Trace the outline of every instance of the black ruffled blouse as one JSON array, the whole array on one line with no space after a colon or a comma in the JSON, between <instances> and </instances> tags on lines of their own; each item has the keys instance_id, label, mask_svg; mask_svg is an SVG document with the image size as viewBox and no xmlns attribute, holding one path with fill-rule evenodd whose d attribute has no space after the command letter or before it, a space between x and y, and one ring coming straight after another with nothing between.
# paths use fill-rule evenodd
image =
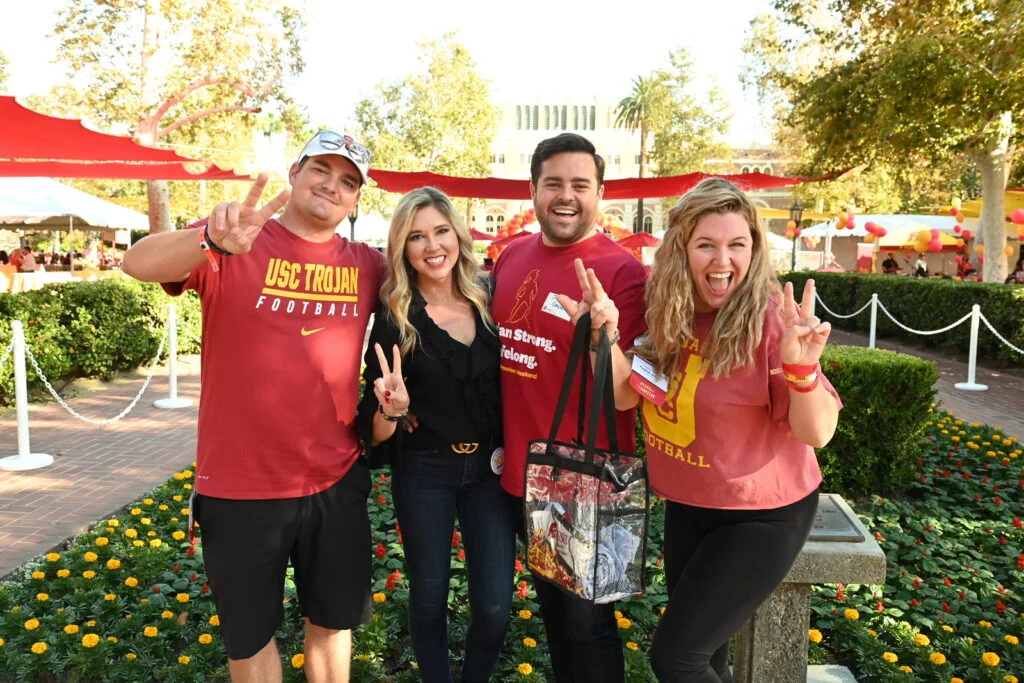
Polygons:
<instances>
[{"instance_id":1,"label":"black ruffled blouse","mask_svg":"<svg viewBox=\"0 0 1024 683\"><path fill-rule=\"evenodd\" d=\"M496 331L486 325L475 310L476 335L471 345L467 346L454 339L434 322L426 312L426 302L418 290L414 290L408 318L420 336L410 357L402 359L406 387L410 396L410 411L418 418L419 426L414 432L401 434L402 448L417 449L447 448L451 443L466 442L501 445L501 414L499 374L500 344ZM373 344L379 343L390 362L393 345L400 343L398 329L386 312L377 312L365 356L365 386L357 417L359 433L368 451L371 440L373 415L379 405L371 387L382 374ZM387 459L386 453L377 452L369 459L376 465ZM386 441L373 450L385 450Z\"/></svg>"}]
</instances>

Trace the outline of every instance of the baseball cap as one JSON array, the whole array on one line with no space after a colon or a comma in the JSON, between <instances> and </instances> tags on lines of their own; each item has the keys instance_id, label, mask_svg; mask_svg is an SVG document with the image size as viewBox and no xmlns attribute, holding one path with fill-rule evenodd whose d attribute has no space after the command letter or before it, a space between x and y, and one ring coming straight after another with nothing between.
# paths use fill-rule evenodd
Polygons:
<instances>
[{"instance_id":1,"label":"baseball cap","mask_svg":"<svg viewBox=\"0 0 1024 683\"><path fill-rule=\"evenodd\" d=\"M340 134L330 130L321 130L312 137L302 150L299 156L300 163L306 158L320 155L333 154L349 159L356 167L361 175L363 185L367 182L369 166L372 156L370 150L361 144L355 141L353 137L347 134Z\"/></svg>"}]
</instances>

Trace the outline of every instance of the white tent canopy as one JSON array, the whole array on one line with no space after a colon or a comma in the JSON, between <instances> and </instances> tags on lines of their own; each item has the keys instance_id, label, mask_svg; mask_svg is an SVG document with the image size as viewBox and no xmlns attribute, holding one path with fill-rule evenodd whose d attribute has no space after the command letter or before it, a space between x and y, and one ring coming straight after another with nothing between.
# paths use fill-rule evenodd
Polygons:
<instances>
[{"instance_id":1,"label":"white tent canopy","mask_svg":"<svg viewBox=\"0 0 1024 683\"><path fill-rule=\"evenodd\" d=\"M148 230L149 223L147 215L124 207L48 178L38 177L10 177L0 179L0 224L19 229L60 230L75 229L119 229Z\"/></svg>"},{"instance_id":2,"label":"white tent canopy","mask_svg":"<svg viewBox=\"0 0 1024 683\"><path fill-rule=\"evenodd\" d=\"M944 232L953 232L956 224L955 217L948 215L902 215L898 214L878 215L854 215L855 226L854 230L844 229L839 229L831 222L820 223L801 231L802 236L826 235L830 228L833 236L858 236L862 237L868 234L864 226L868 222L873 222L889 231L902 228L917 229L930 229L934 228Z\"/></svg>"}]
</instances>

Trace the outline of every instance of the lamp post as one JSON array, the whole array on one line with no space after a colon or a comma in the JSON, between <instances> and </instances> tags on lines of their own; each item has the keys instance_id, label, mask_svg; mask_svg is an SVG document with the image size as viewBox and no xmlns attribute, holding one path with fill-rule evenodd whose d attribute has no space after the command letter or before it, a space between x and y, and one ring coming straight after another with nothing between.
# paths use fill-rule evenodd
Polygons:
<instances>
[{"instance_id":1,"label":"lamp post","mask_svg":"<svg viewBox=\"0 0 1024 683\"><path fill-rule=\"evenodd\" d=\"M350 222L350 241L355 241L354 232L355 221L358 219L359 209L358 203L353 208L352 212L349 214L348 218Z\"/></svg>"},{"instance_id":2,"label":"lamp post","mask_svg":"<svg viewBox=\"0 0 1024 683\"><path fill-rule=\"evenodd\" d=\"M798 237L795 231L799 230L802 219L803 207L798 203L794 203L790 209L790 219L794 226L793 230L794 234L792 243L791 266L791 270L796 271L796 260L795 256Z\"/></svg>"}]
</instances>

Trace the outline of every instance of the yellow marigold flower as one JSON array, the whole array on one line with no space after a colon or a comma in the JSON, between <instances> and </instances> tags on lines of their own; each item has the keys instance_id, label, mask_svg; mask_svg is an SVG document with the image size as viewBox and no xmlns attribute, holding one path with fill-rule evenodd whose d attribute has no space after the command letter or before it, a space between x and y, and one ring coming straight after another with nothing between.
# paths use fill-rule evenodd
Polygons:
<instances>
[{"instance_id":1,"label":"yellow marigold flower","mask_svg":"<svg viewBox=\"0 0 1024 683\"><path fill-rule=\"evenodd\" d=\"M991 628L992 626L991 622L985 620L981 620L978 625L984 628Z\"/></svg>"},{"instance_id":2,"label":"yellow marigold flower","mask_svg":"<svg viewBox=\"0 0 1024 683\"><path fill-rule=\"evenodd\" d=\"M113 527L108 526L107 528L106 526L106 532L110 534L116 533L115 532L115 528Z\"/></svg>"},{"instance_id":3,"label":"yellow marigold flower","mask_svg":"<svg viewBox=\"0 0 1024 683\"><path fill-rule=\"evenodd\" d=\"M113 636L108 636L106 640L111 643L115 643L119 642L119 639Z\"/></svg>"},{"instance_id":4,"label":"yellow marigold flower","mask_svg":"<svg viewBox=\"0 0 1024 683\"><path fill-rule=\"evenodd\" d=\"M198 636L198 642L202 644L209 644L213 641L212 635L207 633L203 633Z\"/></svg>"},{"instance_id":5,"label":"yellow marigold flower","mask_svg":"<svg viewBox=\"0 0 1024 683\"><path fill-rule=\"evenodd\" d=\"M115 570L120 568L121 564L120 560L116 559L109 559L106 564L108 570Z\"/></svg>"},{"instance_id":6,"label":"yellow marigold flower","mask_svg":"<svg viewBox=\"0 0 1024 683\"><path fill-rule=\"evenodd\" d=\"M166 504L162 504L158 506L158 509L161 511L165 511L169 509L167 505Z\"/></svg>"},{"instance_id":7,"label":"yellow marigold flower","mask_svg":"<svg viewBox=\"0 0 1024 683\"><path fill-rule=\"evenodd\" d=\"M291 664L293 668L297 669L301 669L304 665L304 653L298 653L293 655L291 659Z\"/></svg>"},{"instance_id":8,"label":"yellow marigold flower","mask_svg":"<svg viewBox=\"0 0 1024 683\"><path fill-rule=\"evenodd\" d=\"M370 659L369 655L361 653L355 656L356 659L360 661L367 661Z\"/></svg>"},{"instance_id":9,"label":"yellow marigold flower","mask_svg":"<svg viewBox=\"0 0 1024 683\"><path fill-rule=\"evenodd\" d=\"M639 646L636 642L632 641L627 641L626 646L629 649L635 651L639 650Z\"/></svg>"},{"instance_id":10,"label":"yellow marigold flower","mask_svg":"<svg viewBox=\"0 0 1024 683\"><path fill-rule=\"evenodd\" d=\"M115 519L112 519L108 520L108 525L114 527L118 527L120 524L119 520Z\"/></svg>"},{"instance_id":11,"label":"yellow marigold flower","mask_svg":"<svg viewBox=\"0 0 1024 683\"><path fill-rule=\"evenodd\" d=\"M185 538L185 534L182 530L177 530L172 533L172 538L177 541L181 541Z\"/></svg>"},{"instance_id":12,"label":"yellow marigold flower","mask_svg":"<svg viewBox=\"0 0 1024 683\"><path fill-rule=\"evenodd\" d=\"M130 620L133 618L133 614L129 613L127 614L125 614L124 619L126 620Z\"/></svg>"},{"instance_id":13,"label":"yellow marigold flower","mask_svg":"<svg viewBox=\"0 0 1024 683\"><path fill-rule=\"evenodd\" d=\"M45 578L45 572L39 571L34 571L36 572L32 572L31 577L33 579L40 580Z\"/></svg>"},{"instance_id":14,"label":"yellow marigold flower","mask_svg":"<svg viewBox=\"0 0 1024 683\"><path fill-rule=\"evenodd\" d=\"M172 495L172 500L176 502L181 502L184 498L180 495L174 495L173 497Z\"/></svg>"},{"instance_id":15,"label":"yellow marigold flower","mask_svg":"<svg viewBox=\"0 0 1024 683\"><path fill-rule=\"evenodd\" d=\"M94 627L96 625L96 621L94 620L90 620L86 622L86 626L90 627Z\"/></svg>"},{"instance_id":16,"label":"yellow marigold flower","mask_svg":"<svg viewBox=\"0 0 1024 683\"><path fill-rule=\"evenodd\" d=\"M877 632L872 629L867 629L866 631L870 637L877 637Z\"/></svg>"},{"instance_id":17,"label":"yellow marigold flower","mask_svg":"<svg viewBox=\"0 0 1024 683\"><path fill-rule=\"evenodd\" d=\"M95 577L96 576L96 572L92 570L87 570L82 573L83 577L87 579L91 579Z\"/></svg>"},{"instance_id":18,"label":"yellow marigold flower","mask_svg":"<svg viewBox=\"0 0 1024 683\"><path fill-rule=\"evenodd\" d=\"M133 546L138 547L144 547L145 543L143 541L139 540L135 540L134 542L133 540Z\"/></svg>"},{"instance_id":19,"label":"yellow marigold flower","mask_svg":"<svg viewBox=\"0 0 1024 683\"><path fill-rule=\"evenodd\" d=\"M954 632L954 628L953 627L946 624L944 624L943 626L942 624L942 629L948 632Z\"/></svg>"},{"instance_id":20,"label":"yellow marigold flower","mask_svg":"<svg viewBox=\"0 0 1024 683\"><path fill-rule=\"evenodd\" d=\"M184 470L182 473L185 478L190 478L193 476L193 472L190 470Z\"/></svg>"},{"instance_id":21,"label":"yellow marigold flower","mask_svg":"<svg viewBox=\"0 0 1024 683\"><path fill-rule=\"evenodd\" d=\"M183 655L178 657L178 662L183 665L186 665L190 663L190 657L186 655Z\"/></svg>"},{"instance_id":22,"label":"yellow marigold flower","mask_svg":"<svg viewBox=\"0 0 1024 683\"><path fill-rule=\"evenodd\" d=\"M100 642L100 638L97 634L91 633L85 635L82 639L82 643L83 647L90 648L94 647Z\"/></svg>"},{"instance_id":23,"label":"yellow marigold flower","mask_svg":"<svg viewBox=\"0 0 1024 683\"><path fill-rule=\"evenodd\" d=\"M118 598L116 594L109 593L104 595L104 600L107 601L114 601Z\"/></svg>"},{"instance_id":24,"label":"yellow marigold flower","mask_svg":"<svg viewBox=\"0 0 1024 683\"><path fill-rule=\"evenodd\" d=\"M535 639L527 637L522 640L524 646L532 648L536 647L537 643Z\"/></svg>"},{"instance_id":25,"label":"yellow marigold flower","mask_svg":"<svg viewBox=\"0 0 1024 683\"><path fill-rule=\"evenodd\" d=\"M139 601L140 604L148 604L149 600L148 598L141 598Z\"/></svg>"},{"instance_id":26,"label":"yellow marigold flower","mask_svg":"<svg viewBox=\"0 0 1024 683\"><path fill-rule=\"evenodd\" d=\"M816 643L820 643L823 638L821 631L817 629L809 629L808 633L810 642Z\"/></svg>"},{"instance_id":27,"label":"yellow marigold flower","mask_svg":"<svg viewBox=\"0 0 1024 683\"><path fill-rule=\"evenodd\" d=\"M180 514L185 517L187 517L190 513L190 509L188 508L183 508L180 510Z\"/></svg>"},{"instance_id":28,"label":"yellow marigold flower","mask_svg":"<svg viewBox=\"0 0 1024 683\"><path fill-rule=\"evenodd\" d=\"M1014 676L1008 674L1003 677L1003 680L1007 683L1018 683L1018 679Z\"/></svg>"},{"instance_id":29,"label":"yellow marigold flower","mask_svg":"<svg viewBox=\"0 0 1024 683\"><path fill-rule=\"evenodd\" d=\"M519 611L518 615L521 620L528 620L532 618L532 611L525 609Z\"/></svg>"},{"instance_id":30,"label":"yellow marigold flower","mask_svg":"<svg viewBox=\"0 0 1024 683\"><path fill-rule=\"evenodd\" d=\"M59 578L67 578L70 574L70 570L66 569L61 569L57 571L56 576Z\"/></svg>"},{"instance_id":31,"label":"yellow marigold flower","mask_svg":"<svg viewBox=\"0 0 1024 683\"><path fill-rule=\"evenodd\" d=\"M1019 640L1016 636L1012 635L1005 635L1004 640L1008 643L1012 645L1019 645Z\"/></svg>"},{"instance_id":32,"label":"yellow marigold flower","mask_svg":"<svg viewBox=\"0 0 1024 683\"><path fill-rule=\"evenodd\" d=\"M149 506L153 505L154 501L152 498L147 498L142 501L144 505Z\"/></svg>"},{"instance_id":33,"label":"yellow marigold flower","mask_svg":"<svg viewBox=\"0 0 1024 683\"><path fill-rule=\"evenodd\" d=\"M208 621L209 624L213 626L219 626L220 624L219 617L217 614L213 614Z\"/></svg>"},{"instance_id":34,"label":"yellow marigold flower","mask_svg":"<svg viewBox=\"0 0 1024 683\"><path fill-rule=\"evenodd\" d=\"M157 532L152 530L147 532L147 536L149 537L153 537L157 536Z\"/></svg>"},{"instance_id":35,"label":"yellow marigold flower","mask_svg":"<svg viewBox=\"0 0 1024 683\"><path fill-rule=\"evenodd\" d=\"M49 596L47 593L41 592L35 595L37 601L44 602L49 600Z\"/></svg>"},{"instance_id":36,"label":"yellow marigold flower","mask_svg":"<svg viewBox=\"0 0 1024 683\"><path fill-rule=\"evenodd\" d=\"M138 531L134 529L130 528L125 531L124 534L127 538L133 539L138 537Z\"/></svg>"},{"instance_id":37,"label":"yellow marigold flower","mask_svg":"<svg viewBox=\"0 0 1024 683\"><path fill-rule=\"evenodd\" d=\"M161 618L165 619L169 619L174 617L174 613L168 610L166 610L161 613Z\"/></svg>"},{"instance_id":38,"label":"yellow marigold flower","mask_svg":"<svg viewBox=\"0 0 1024 683\"><path fill-rule=\"evenodd\" d=\"M631 628L632 624L631 620L627 618L619 618L616 623L619 629L627 629Z\"/></svg>"},{"instance_id":39,"label":"yellow marigold flower","mask_svg":"<svg viewBox=\"0 0 1024 683\"><path fill-rule=\"evenodd\" d=\"M87 551L83 556L84 561L89 562L94 562L98 560L98 555L91 551Z\"/></svg>"},{"instance_id":40,"label":"yellow marigold flower","mask_svg":"<svg viewBox=\"0 0 1024 683\"><path fill-rule=\"evenodd\" d=\"M142 511L142 510L138 508L134 508L130 511L131 515L136 516L141 515Z\"/></svg>"},{"instance_id":41,"label":"yellow marigold flower","mask_svg":"<svg viewBox=\"0 0 1024 683\"><path fill-rule=\"evenodd\" d=\"M851 608L847 608L843 613L844 617L849 620L858 620L860 615L858 610Z\"/></svg>"},{"instance_id":42,"label":"yellow marigold flower","mask_svg":"<svg viewBox=\"0 0 1024 683\"><path fill-rule=\"evenodd\" d=\"M57 614L63 614L65 608L61 607L57 609Z\"/></svg>"},{"instance_id":43,"label":"yellow marigold flower","mask_svg":"<svg viewBox=\"0 0 1024 683\"><path fill-rule=\"evenodd\" d=\"M982 663L988 666L994 667L998 665L1000 661L999 657L996 653L992 652L985 652L981 658Z\"/></svg>"},{"instance_id":44,"label":"yellow marigold flower","mask_svg":"<svg viewBox=\"0 0 1024 683\"><path fill-rule=\"evenodd\" d=\"M0 638L0 648L1 646L2 648L5 643L4 639L2 638Z\"/></svg>"},{"instance_id":45,"label":"yellow marigold flower","mask_svg":"<svg viewBox=\"0 0 1024 683\"><path fill-rule=\"evenodd\" d=\"M140 523L144 525L150 525L152 522L151 518L147 517L143 517L140 519Z\"/></svg>"},{"instance_id":46,"label":"yellow marigold flower","mask_svg":"<svg viewBox=\"0 0 1024 683\"><path fill-rule=\"evenodd\" d=\"M191 484L187 483L183 485L183 489L187 490L191 490L193 488Z\"/></svg>"},{"instance_id":47,"label":"yellow marigold flower","mask_svg":"<svg viewBox=\"0 0 1024 683\"><path fill-rule=\"evenodd\" d=\"M522 663L518 665L517 669L520 674L524 676L532 675L533 669L532 664L527 663Z\"/></svg>"},{"instance_id":48,"label":"yellow marigold flower","mask_svg":"<svg viewBox=\"0 0 1024 683\"><path fill-rule=\"evenodd\" d=\"M385 594L381 592L377 592L372 595L372 598L375 603L381 603L385 602L387 598Z\"/></svg>"},{"instance_id":49,"label":"yellow marigold flower","mask_svg":"<svg viewBox=\"0 0 1024 683\"><path fill-rule=\"evenodd\" d=\"M61 556L57 553L51 552L46 555L46 559L50 562L55 562L59 560Z\"/></svg>"},{"instance_id":50,"label":"yellow marigold flower","mask_svg":"<svg viewBox=\"0 0 1024 683\"><path fill-rule=\"evenodd\" d=\"M890 663L895 663L898 659L897 655L891 652L886 652L882 654L882 659Z\"/></svg>"},{"instance_id":51,"label":"yellow marigold flower","mask_svg":"<svg viewBox=\"0 0 1024 683\"><path fill-rule=\"evenodd\" d=\"M973 637L967 637L966 640L969 644L973 644L974 642L974 641Z\"/></svg>"},{"instance_id":52,"label":"yellow marigold flower","mask_svg":"<svg viewBox=\"0 0 1024 683\"><path fill-rule=\"evenodd\" d=\"M914 636L913 641L916 645L921 646L926 646L930 645L930 639L926 635L922 634L918 634Z\"/></svg>"},{"instance_id":53,"label":"yellow marigold flower","mask_svg":"<svg viewBox=\"0 0 1024 683\"><path fill-rule=\"evenodd\" d=\"M66 634L73 635L78 633L80 629L78 625L74 624L68 624L62 629Z\"/></svg>"},{"instance_id":54,"label":"yellow marigold flower","mask_svg":"<svg viewBox=\"0 0 1024 683\"><path fill-rule=\"evenodd\" d=\"M159 632L157 628L153 626L148 626L144 628L143 636L152 638L157 636Z\"/></svg>"},{"instance_id":55,"label":"yellow marigold flower","mask_svg":"<svg viewBox=\"0 0 1024 683\"><path fill-rule=\"evenodd\" d=\"M31 647L31 652L35 654L42 654L46 652L49 646L44 642L40 641L35 643Z\"/></svg>"},{"instance_id":56,"label":"yellow marigold flower","mask_svg":"<svg viewBox=\"0 0 1024 683\"><path fill-rule=\"evenodd\" d=\"M137 655L133 653L126 653L125 658L130 661L133 660L137 659Z\"/></svg>"},{"instance_id":57,"label":"yellow marigold flower","mask_svg":"<svg viewBox=\"0 0 1024 683\"><path fill-rule=\"evenodd\" d=\"M953 442L958 442L961 440L959 436L954 435L950 437Z\"/></svg>"},{"instance_id":58,"label":"yellow marigold flower","mask_svg":"<svg viewBox=\"0 0 1024 683\"><path fill-rule=\"evenodd\" d=\"M157 548L161 546L163 542L158 538L156 538L149 541L149 545L153 548Z\"/></svg>"},{"instance_id":59,"label":"yellow marigold flower","mask_svg":"<svg viewBox=\"0 0 1024 683\"><path fill-rule=\"evenodd\" d=\"M180 481L184 479L184 477L179 471L178 473L174 473L172 476L176 481Z\"/></svg>"},{"instance_id":60,"label":"yellow marigold flower","mask_svg":"<svg viewBox=\"0 0 1024 683\"><path fill-rule=\"evenodd\" d=\"M135 577L129 577L124 581L124 585L125 585L131 588L137 587L139 582Z\"/></svg>"},{"instance_id":61,"label":"yellow marigold flower","mask_svg":"<svg viewBox=\"0 0 1024 683\"><path fill-rule=\"evenodd\" d=\"M14 606L12 609L13 612L19 612L21 608L19 607L21 606Z\"/></svg>"},{"instance_id":62,"label":"yellow marigold flower","mask_svg":"<svg viewBox=\"0 0 1024 683\"><path fill-rule=\"evenodd\" d=\"M189 595L185 593L178 593L176 596L176 601L180 603L185 603L189 602Z\"/></svg>"},{"instance_id":63,"label":"yellow marigold flower","mask_svg":"<svg viewBox=\"0 0 1024 683\"><path fill-rule=\"evenodd\" d=\"M942 665L946 663L947 659L944 654L938 652L934 652L929 655L929 661L933 664L938 665Z\"/></svg>"},{"instance_id":64,"label":"yellow marigold flower","mask_svg":"<svg viewBox=\"0 0 1024 683\"><path fill-rule=\"evenodd\" d=\"M615 618L618 619L623 617L624 616L622 612L617 610L614 613Z\"/></svg>"},{"instance_id":65,"label":"yellow marigold flower","mask_svg":"<svg viewBox=\"0 0 1024 683\"><path fill-rule=\"evenodd\" d=\"M95 539L95 545L99 547L103 547L109 545L109 539L104 536L100 536Z\"/></svg>"},{"instance_id":66,"label":"yellow marigold flower","mask_svg":"<svg viewBox=\"0 0 1024 683\"><path fill-rule=\"evenodd\" d=\"M902 671L906 673L911 673L913 672L912 668L906 665L902 665L898 668Z\"/></svg>"}]
</instances>

